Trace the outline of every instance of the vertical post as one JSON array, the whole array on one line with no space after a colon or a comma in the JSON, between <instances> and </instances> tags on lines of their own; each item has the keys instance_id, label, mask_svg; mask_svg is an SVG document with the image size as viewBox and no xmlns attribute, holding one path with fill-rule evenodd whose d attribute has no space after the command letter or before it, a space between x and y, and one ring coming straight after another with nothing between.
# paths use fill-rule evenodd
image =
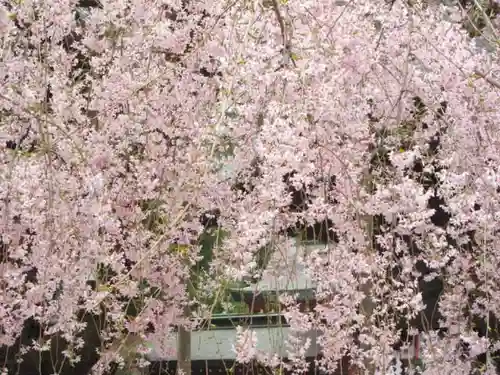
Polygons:
<instances>
[{"instance_id":1,"label":"vertical post","mask_svg":"<svg viewBox=\"0 0 500 375\"><path fill-rule=\"evenodd\" d=\"M365 316L366 320L365 323L365 327L371 323L369 321L372 315L375 305L370 295L371 293L372 286L371 282L366 282L368 283L363 284L361 288L364 293L366 297L364 299L361 304L361 308L362 312ZM375 365L370 357L366 357L364 361L365 370L365 374L370 375L375 375ZM366 344L361 343L360 347L365 350L369 350L370 346Z\"/></svg>"},{"instance_id":2,"label":"vertical post","mask_svg":"<svg viewBox=\"0 0 500 375\"><path fill-rule=\"evenodd\" d=\"M177 345L177 364L176 375L191 375L191 332L183 326L179 326L178 330ZM184 315L186 318L190 317L190 310L188 304L184 308Z\"/></svg>"}]
</instances>

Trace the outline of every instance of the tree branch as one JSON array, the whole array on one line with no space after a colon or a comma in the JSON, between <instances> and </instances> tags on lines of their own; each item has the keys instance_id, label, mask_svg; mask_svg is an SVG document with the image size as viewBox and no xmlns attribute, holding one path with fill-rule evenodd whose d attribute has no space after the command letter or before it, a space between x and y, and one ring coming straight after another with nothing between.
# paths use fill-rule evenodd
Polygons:
<instances>
[{"instance_id":1,"label":"tree branch","mask_svg":"<svg viewBox=\"0 0 500 375\"><path fill-rule=\"evenodd\" d=\"M272 0L272 3L273 9L279 24L282 36L284 49L284 54L287 54L291 60L294 66L296 67L296 64L294 60L291 55L291 41L287 36L287 32L285 24L285 21L280 11L279 6L278 0Z\"/></svg>"}]
</instances>

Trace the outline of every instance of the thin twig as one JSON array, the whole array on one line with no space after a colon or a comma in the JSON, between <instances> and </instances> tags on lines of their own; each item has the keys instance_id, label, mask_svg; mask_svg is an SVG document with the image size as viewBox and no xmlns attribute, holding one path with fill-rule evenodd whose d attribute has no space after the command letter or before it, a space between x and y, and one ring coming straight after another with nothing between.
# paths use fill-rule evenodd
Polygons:
<instances>
[{"instance_id":1,"label":"thin twig","mask_svg":"<svg viewBox=\"0 0 500 375\"><path fill-rule=\"evenodd\" d=\"M495 80L495 79L488 77L487 74L482 72L478 70L475 70L474 73L476 75L481 78L482 78L488 83L496 88L500 89L500 82Z\"/></svg>"},{"instance_id":2,"label":"thin twig","mask_svg":"<svg viewBox=\"0 0 500 375\"><path fill-rule=\"evenodd\" d=\"M474 2L475 6L479 9L484 19L483 18L484 21L488 26L491 30L496 40L500 39L499 38L499 36L495 27L492 23L490 17L486 12L481 4L476 0L474 0Z\"/></svg>"}]
</instances>

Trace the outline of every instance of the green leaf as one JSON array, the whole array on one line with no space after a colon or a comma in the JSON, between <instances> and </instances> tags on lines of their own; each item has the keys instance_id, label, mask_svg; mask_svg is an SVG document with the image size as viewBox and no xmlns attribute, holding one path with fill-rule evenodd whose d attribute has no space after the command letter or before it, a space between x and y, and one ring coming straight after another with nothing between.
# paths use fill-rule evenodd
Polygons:
<instances>
[{"instance_id":1,"label":"green leaf","mask_svg":"<svg viewBox=\"0 0 500 375\"><path fill-rule=\"evenodd\" d=\"M173 253L178 254L183 256L187 255L190 245L182 244L171 244L169 247L169 251Z\"/></svg>"},{"instance_id":2,"label":"green leaf","mask_svg":"<svg viewBox=\"0 0 500 375\"><path fill-rule=\"evenodd\" d=\"M114 288L108 284L102 284L98 286L97 289L98 292L107 292L111 293L112 292Z\"/></svg>"}]
</instances>

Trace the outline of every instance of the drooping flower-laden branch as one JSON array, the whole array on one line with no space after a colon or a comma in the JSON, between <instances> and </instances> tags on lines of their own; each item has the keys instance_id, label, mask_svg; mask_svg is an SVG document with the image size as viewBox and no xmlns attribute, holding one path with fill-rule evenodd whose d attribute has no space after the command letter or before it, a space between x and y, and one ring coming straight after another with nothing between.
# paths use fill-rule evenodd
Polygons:
<instances>
[{"instance_id":1,"label":"drooping flower-laden branch","mask_svg":"<svg viewBox=\"0 0 500 375\"><path fill-rule=\"evenodd\" d=\"M419 332L433 345L423 352L426 374L467 373L484 365L491 374L497 363L498 270L499 144L498 48L490 31L487 46L480 36L499 23L494 4L480 4L472 34L461 26L477 3L441 5L433 2L337 1L322 0L277 2L108 0L97 2L83 14L70 0L0 2L0 141L0 195L2 200L0 274L0 344L25 346L25 369L53 374L52 351L45 351L50 340L64 340L66 347L58 352L56 366L61 373L86 373L94 364L103 371L110 361L120 362L119 344L129 332L154 344L157 351L168 352L176 326L194 327L197 320L184 315L185 306L202 306L193 269L204 268L205 294L217 294L223 280L257 280L269 256L261 252L290 235L325 244L298 260L316 283L314 311L304 311L293 298L287 298L285 312L294 335L288 344L291 369L304 370L309 363L296 338L309 327L320 332L321 367L332 371L347 355L360 367L383 369L392 350ZM199 243L206 230L199 217L217 208L217 229L229 234L209 251ZM17 360L2 347L0 364L17 374ZM368 293L374 310L364 315L360 308ZM86 355L100 341L111 350ZM244 362L259 354L258 349L238 355ZM273 358L273 366L285 366L286 360ZM365 218L371 218L374 224L367 231Z\"/></svg>"}]
</instances>

